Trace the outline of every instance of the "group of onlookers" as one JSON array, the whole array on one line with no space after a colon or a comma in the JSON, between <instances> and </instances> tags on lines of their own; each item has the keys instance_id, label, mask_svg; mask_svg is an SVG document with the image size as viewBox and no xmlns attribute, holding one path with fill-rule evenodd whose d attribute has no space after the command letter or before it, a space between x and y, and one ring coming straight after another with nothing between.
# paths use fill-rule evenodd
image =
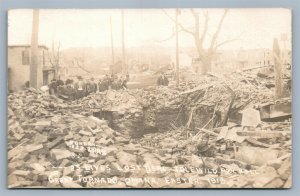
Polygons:
<instances>
[{"instance_id":1,"label":"group of onlookers","mask_svg":"<svg viewBox=\"0 0 300 196\"><path fill-rule=\"evenodd\" d=\"M74 100L82 98L98 91L101 92L111 89L117 90L122 89L127 89L127 82L129 81L129 77L128 73L125 77L122 76L118 77L117 75L113 74L109 75L105 75L105 77L100 79L97 83L94 78L86 79L85 82L81 76L77 76L77 82L72 79L67 79L66 81L53 79L49 85L48 84L50 94L58 96L60 98L67 100Z\"/></svg>"},{"instance_id":2,"label":"group of onlookers","mask_svg":"<svg viewBox=\"0 0 300 196\"><path fill-rule=\"evenodd\" d=\"M165 74L161 73L157 80L157 85L160 86L168 86L169 85L169 81L167 77L166 78Z\"/></svg>"},{"instance_id":3,"label":"group of onlookers","mask_svg":"<svg viewBox=\"0 0 300 196\"><path fill-rule=\"evenodd\" d=\"M120 76L113 74L109 75L107 74L97 82L95 80L93 77L85 80L80 76L78 76L76 82L72 79L67 79L66 81L53 79L49 85L49 92L51 95L55 95L65 100L74 100L82 98L92 93L101 92L111 89L117 90L122 89L127 89L127 83L129 80L129 75L124 76ZM168 78L162 73L157 80L157 85L162 86L168 86L169 82Z\"/></svg>"}]
</instances>

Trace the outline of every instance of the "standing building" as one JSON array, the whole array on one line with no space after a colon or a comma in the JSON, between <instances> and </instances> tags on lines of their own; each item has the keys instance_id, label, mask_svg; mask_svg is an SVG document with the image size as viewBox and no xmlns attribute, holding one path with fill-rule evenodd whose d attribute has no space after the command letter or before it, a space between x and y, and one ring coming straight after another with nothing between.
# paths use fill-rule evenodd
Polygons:
<instances>
[{"instance_id":1,"label":"standing building","mask_svg":"<svg viewBox=\"0 0 300 196\"><path fill-rule=\"evenodd\" d=\"M16 91L24 89L27 86L29 86L30 74L30 62L31 52L30 45L12 45L8 47L8 87L9 91ZM39 55L39 64L42 68L43 80L43 85L47 85L54 77L55 70L49 62L48 47L42 45L38 45Z\"/></svg>"}]
</instances>

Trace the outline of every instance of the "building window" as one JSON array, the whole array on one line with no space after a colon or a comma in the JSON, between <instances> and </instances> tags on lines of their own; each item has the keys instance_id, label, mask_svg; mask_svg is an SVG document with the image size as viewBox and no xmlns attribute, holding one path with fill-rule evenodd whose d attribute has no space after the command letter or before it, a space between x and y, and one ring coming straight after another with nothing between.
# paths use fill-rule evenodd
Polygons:
<instances>
[{"instance_id":1,"label":"building window","mask_svg":"<svg viewBox=\"0 0 300 196\"><path fill-rule=\"evenodd\" d=\"M22 65L29 65L30 63L29 55L29 51L27 50L23 50L22 53Z\"/></svg>"}]
</instances>

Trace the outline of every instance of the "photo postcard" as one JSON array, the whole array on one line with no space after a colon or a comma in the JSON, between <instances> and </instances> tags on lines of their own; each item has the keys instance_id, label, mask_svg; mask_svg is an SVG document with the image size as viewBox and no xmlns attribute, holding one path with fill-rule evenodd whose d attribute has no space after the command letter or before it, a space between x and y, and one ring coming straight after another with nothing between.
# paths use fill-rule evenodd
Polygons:
<instances>
[{"instance_id":1,"label":"photo postcard","mask_svg":"<svg viewBox=\"0 0 300 196\"><path fill-rule=\"evenodd\" d=\"M8 188L144 188L148 189L167 188L185 189L200 188L292 188L292 60L291 10L282 8L208 8L170 8L166 9L13 9L8 11L8 22L7 69L8 79L7 138L7 178Z\"/></svg>"}]
</instances>

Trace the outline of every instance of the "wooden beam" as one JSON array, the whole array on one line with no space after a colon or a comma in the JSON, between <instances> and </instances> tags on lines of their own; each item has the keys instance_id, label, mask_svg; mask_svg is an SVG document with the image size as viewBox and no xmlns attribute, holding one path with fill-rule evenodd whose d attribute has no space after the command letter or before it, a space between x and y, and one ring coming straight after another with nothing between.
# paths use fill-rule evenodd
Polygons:
<instances>
[{"instance_id":1,"label":"wooden beam","mask_svg":"<svg viewBox=\"0 0 300 196\"><path fill-rule=\"evenodd\" d=\"M279 46L278 39L275 38L273 42L273 52L275 67L275 95L276 99L282 98L283 96L283 87L282 72L282 68L283 66L281 61L280 50Z\"/></svg>"},{"instance_id":2,"label":"wooden beam","mask_svg":"<svg viewBox=\"0 0 300 196\"><path fill-rule=\"evenodd\" d=\"M42 72L39 61L38 41L39 25L39 11L38 9L34 9L33 12L32 28L31 43L31 53L30 72L30 77L29 81L30 83L30 87L37 89L42 86Z\"/></svg>"}]
</instances>

